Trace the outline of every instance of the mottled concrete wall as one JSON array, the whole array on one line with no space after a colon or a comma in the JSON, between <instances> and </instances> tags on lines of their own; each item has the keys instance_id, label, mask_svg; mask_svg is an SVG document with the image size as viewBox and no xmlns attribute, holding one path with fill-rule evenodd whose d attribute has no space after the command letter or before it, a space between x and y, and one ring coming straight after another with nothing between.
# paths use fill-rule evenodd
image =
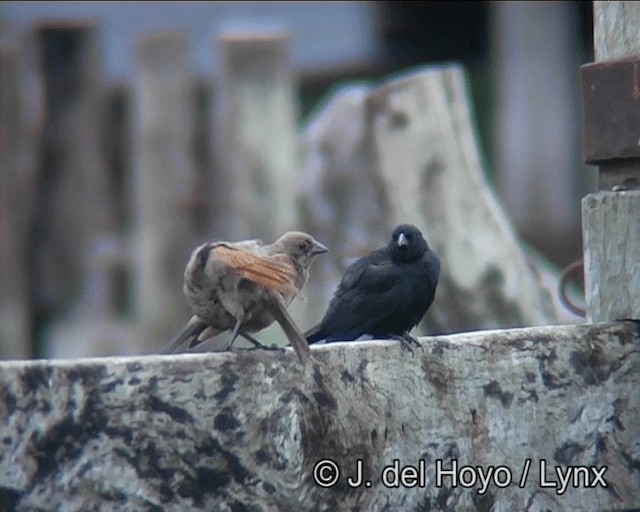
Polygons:
<instances>
[{"instance_id":1,"label":"mottled concrete wall","mask_svg":"<svg viewBox=\"0 0 640 512\"><path fill-rule=\"evenodd\" d=\"M640 333L635 323L532 328L424 338L413 356L393 340L312 347L313 364L303 370L292 351L227 353L0 363L0 500L3 510L121 511L126 510L188 511L195 510L606 510L640 508ZM455 459L458 467L471 466L494 472L485 490L479 474L466 469L457 475L468 483L474 474L478 482L469 488L452 485L452 476L437 471L451 469ZM401 466L414 465L416 487L391 487L395 471L384 469L395 461ZM336 485L326 489L318 485L313 475L330 477L332 468L319 472L318 461L330 458L342 472ZM561 495L553 483L561 484L556 467L566 475L568 467L586 467L577 487L571 482ZM371 485L350 486L347 476L357 479L358 466ZM527 460L530 466L523 487L519 486Z\"/></svg>"}]
</instances>

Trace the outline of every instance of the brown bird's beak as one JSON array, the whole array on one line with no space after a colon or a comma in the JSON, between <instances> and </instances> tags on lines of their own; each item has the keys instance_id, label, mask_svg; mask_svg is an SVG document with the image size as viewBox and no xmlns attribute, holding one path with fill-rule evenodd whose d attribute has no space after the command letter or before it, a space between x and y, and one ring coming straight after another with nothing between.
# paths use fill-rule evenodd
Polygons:
<instances>
[{"instance_id":1,"label":"brown bird's beak","mask_svg":"<svg viewBox=\"0 0 640 512\"><path fill-rule=\"evenodd\" d=\"M313 246L310 252L310 255L317 255L328 252L328 248L319 242L315 241Z\"/></svg>"}]
</instances>

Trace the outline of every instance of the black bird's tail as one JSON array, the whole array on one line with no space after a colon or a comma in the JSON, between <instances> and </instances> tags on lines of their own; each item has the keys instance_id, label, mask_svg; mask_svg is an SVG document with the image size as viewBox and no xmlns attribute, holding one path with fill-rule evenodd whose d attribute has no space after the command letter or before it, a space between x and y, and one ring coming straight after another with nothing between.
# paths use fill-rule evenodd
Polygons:
<instances>
[{"instance_id":1,"label":"black bird's tail","mask_svg":"<svg viewBox=\"0 0 640 512\"><path fill-rule=\"evenodd\" d=\"M320 324L318 324L306 331L303 336L304 336L309 344L312 344L321 341L326 338L326 335L322 332L320 328Z\"/></svg>"}]
</instances>

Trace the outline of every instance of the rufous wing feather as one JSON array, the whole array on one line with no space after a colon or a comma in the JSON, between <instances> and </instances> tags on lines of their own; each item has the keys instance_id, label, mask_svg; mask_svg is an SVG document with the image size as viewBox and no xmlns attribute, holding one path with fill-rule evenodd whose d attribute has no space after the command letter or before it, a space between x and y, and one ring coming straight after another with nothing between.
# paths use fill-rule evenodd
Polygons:
<instances>
[{"instance_id":1,"label":"rufous wing feather","mask_svg":"<svg viewBox=\"0 0 640 512\"><path fill-rule=\"evenodd\" d=\"M294 283L295 271L291 265L270 256L260 256L244 249L219 244L213 251L213 257L224 263L231 271L260 286L283 293L297 293Z\"/></svg>"}]
</instances>

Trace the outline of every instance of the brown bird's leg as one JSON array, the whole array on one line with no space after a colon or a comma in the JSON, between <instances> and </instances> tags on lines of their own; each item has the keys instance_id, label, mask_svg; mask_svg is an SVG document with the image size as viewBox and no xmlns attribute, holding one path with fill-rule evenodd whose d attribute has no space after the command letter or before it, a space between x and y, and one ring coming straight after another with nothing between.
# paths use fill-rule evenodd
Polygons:
<instances>
[{"instance_id":1,"label":"brown bird's leg","mask_svg":"<svg viewBox=\"0 0 640 512\"><path fill-rule=\"evenodd\" d=\"M225 350L229 350L232 346L234 342L238 335L242 336L256 347L267 350L280 349L280 347L268 347L258 341L250 335L246 333L240 331L240 327L242 324L243 316L237 322L231 334L231 340L228 344Z\"/></svg>"},{"instance_id":2,"label":"brown bird's leg","mask_svg":"<svg viewBox=\"0 0 640 512\"><path fill-rule=\"evenodd\" d=\"M284 348L279 346L275 345L268 346L263 344L257 340L252 336L246 333L240 333L241 337L242 336L248 341L253 344L255 348L257 348L265 350L280 350L284 351Z\"/></svg>"},{"instance_id":3,"label":"brown bird's leg","mask_svg":"<svg viewBox=\"0 0 640 512\"><path fill-rule=\"evenodd\" d=\"M230 341L228 341L226 346L224 348L225 351L231 349L232 346L239 333L240 326L242 325L242 321L244 317L245 316L241 316L237 321L232 331Z\"/></svg>"},{"instance_id":4,"label":"brown bird's leg","mask_svg":"<svg viewBox=\"0 0 640 512\"><path fill-rule=\"evenodd\" d=\"M261 348L266 349L267 347L261 343L252 336L246 333L241 333L239 334L243 337L257 348Z\"/></svg>"}]
</instances>

